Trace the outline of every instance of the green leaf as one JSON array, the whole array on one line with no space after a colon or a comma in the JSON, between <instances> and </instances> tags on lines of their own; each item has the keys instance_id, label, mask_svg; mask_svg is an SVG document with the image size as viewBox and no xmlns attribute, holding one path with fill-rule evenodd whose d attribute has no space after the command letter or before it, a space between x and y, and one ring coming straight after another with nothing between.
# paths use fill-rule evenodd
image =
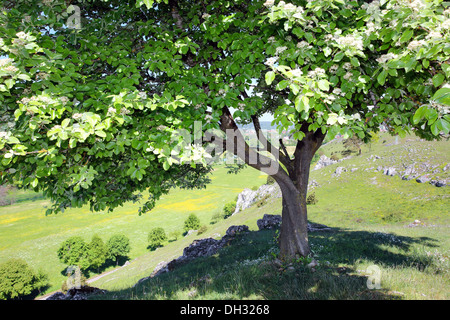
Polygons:
<instances>
[{"instance_id":1,"label":"green leaf","mask_svg":"<svg viewBox=\"0 0 450 320\"><path fill-rule=\"evenodd\" d=\"M377 75L377 80L380 85L384 85L385 83L386 78L387 74L387 72L388 71L384 70L383 71L382 70L378 76Z\"/></svg>"},{"instance_id":2,"label":"green leaf","mask_svg":"<svg viewBox=\"0 0 450 320\"><path fill-rule=\"evenodd\" d=\"M359 67L360 65L360 64L359 60L355 57L351 57L350 59L351 63L354 67Z\"/></svg>"},{"instance_id":3,"label":"green leaf","mask_svg":"<svg viewBox=\"0 0 450 320\"><path fill-rule=\"evenodd\" d=\"M289 82L287 80L283 80L279 82L276 87L276 90L282 90L286 88L288 86Z\"/></svg>"},{"instance_id":4,"label":"green leaf","mask_svg":"<svg viewBox=\"0 0 450 320\"><path fill-rule=\"evenodd\" d=\"M166 172L170 167L170 165L168 161L164 161L163 164L163 168Z\"/></svg>"},{"instance_id":5,"label":"green leaf","mask_svg":"<svg viewBox=\"0 0 450 320\"><path fill-rule=\"evenodd\" d=\"M407 30L403 32L401 37L400 40L401 43L409 41L413 35L414 31L415 30L410 29L408 30Z\"/></svg>"},{"instance_id":6,"label":"green leaf","mask_svg":"<svg viewBox=\"0 0 450 320\"><path fill-rule=\"evenodd\" d=\"M421 106L415 113L413 117L413 124L416 124L420 122L420 121L424 116L427 109L427 106Z\"/></svg>"},{"instance_id":7,"label":"green leaf","mask_svg":"<svg viewBox=\"0 0 450 320\"><path fill-rule=\"evenodd\" d=\"M436 74L432 79L433 85L436 87L440 86L443 82L445 80L445 76L442 74Z\"/></svg>"},{"instance_id":8,"label":"green leaf","mask_svg":"<svg viewBox=\"0 0 450 320\"><path fill-rule=\"evenodd\" d=\"M327 80L323 79L318 81L318 86L321 90L326 91L330 90L329 89L329 82Z\"/></svg>"},{"instance_id":9,"label":"green leaf","mask_svg":"<svg viewBox=\"0 0 450 320\"><path fill-rule=\"evenodd\" d=\"M269 85L272 83L275 77L275 72L271 71L270 71L266 73L265 78L266 84Z\"/></svg>"},{"instance_id":10,"label":"green leaf","mask_svg":"<svg viewBox=\"0 0 450 320\"><path fill-rule=\"evenodd\" d=\"M15 83L16 82L12 79L9 79L5 80L5 83L8 89L11 89Z\"/></svg>"},{"instance_id":11,"label":"green leaf","mask_svg":"<svg viewBox=\"0 0 450 320\"><path fill-rule=\"evenodd\" d=\"M439 103L447 105L450 105L450 88L442 88L438 90L437 90L433 96L433 100L435 100Z\"/></svg>"},{"instance_id":12,"label":"green leaf","mask_svg":"<svg viewBox=\"0 0 450 320\"><path fill-rule=\"evenodd\" d=\"M340 52L336 54L333 60L333 61L337 62L341 61L345 54L343 53L345 52Z\"/></svg>"}]
</instances>

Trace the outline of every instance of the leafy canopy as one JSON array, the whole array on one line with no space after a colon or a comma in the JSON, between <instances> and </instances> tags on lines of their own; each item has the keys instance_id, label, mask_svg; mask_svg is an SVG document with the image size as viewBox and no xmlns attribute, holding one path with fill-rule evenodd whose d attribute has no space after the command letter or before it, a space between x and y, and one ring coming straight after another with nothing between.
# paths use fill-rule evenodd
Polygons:
<instances>
[{"instance_id":1,"label":"leafy canopy","mask_svg":"<svg viewBox=\"0 0 450 320\"><path fill-rule=\"evenodd\" d=\"M0 18L0 183L19 182L21 186L43 192L55 201L48 213L89 204L92 210L111 210L127 201L138 201L146 189L150 195L141 212L152 209L156 200L174 186L192 188L205 186L210 168L204 146L183 141L176 133L183 129L192 132L196 120L201 122L200 132L216 128L224 129L222 117L227 110L243 124L265 113L271 113L280 130L289 130L295 138L302 139L307 131L321 130L332 134L356 135L367 142L370 131L376 132L382 124L394 134L404 134L411 131L429 140L449 133L450 78L450 9L440 0L349 1L345 0L305 1L193 1L117 1L72 1L70 7L62 0L20 0L4 2Z\"/></svg>"}]
</instances>

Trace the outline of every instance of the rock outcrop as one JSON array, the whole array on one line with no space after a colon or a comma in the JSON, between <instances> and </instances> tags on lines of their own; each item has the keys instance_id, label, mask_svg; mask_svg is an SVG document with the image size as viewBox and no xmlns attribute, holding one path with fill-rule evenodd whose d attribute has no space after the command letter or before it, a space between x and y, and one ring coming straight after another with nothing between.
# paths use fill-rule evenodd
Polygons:
<instances>
[{"instance_id":1,"label":"rock outcrop","mask_svg":"<svg viewBox=\"0 0 450 320\"><path fill-rule=\"evenodd\" d=\"M235 214L246 209L250 207L257 201L269 195L276 197L281 197L281 192L279 186L276 184L266 184L261 186L255 191L247 188L242 191L238 196L235 210L233 214Z\"/></svg>"},{"instance_id":2,"label":"rock outcrop","mask_svg":"<svg viewBox=\"0 0 450 320\"><path fill-rule=\"evenodd\" d=\"M212 238L208 238L195 240L187 247L183 251L183 255L175 259L168 262L160 262L155 268L150 276L139 280L135 285L135 286L148 279L173 270L178 267L199 257L207 257L215 254L223 247L236 237L236 235L243 233L248 232L249 228L245 225L238 226L232 226L227 229L225 236L218 240Z\"/></svg>"},{"instance_id":3,"label":"rock outcrop","mask_svg":"<svg viewBox=\"0 0 450 320\"><path fill-rule=\"evenodd\" d=\"M259 229L259 230L268 229L272 229L280 227L282 220L282 219L281 215L273 215L265 214L262 219L257 220L257 225ZM308 232L329 231L331 231L331 228L325 225L314 223L308 222Z\"/></svg>"},{"instance_id":4,"label":"rock outcrop","mask_svg":"<svg viewBox=\"0 0 450 320\"><path fill-rule=\"evenodd\" d=\"M47 298L46 300L87 300L88 295L99 294L104 294L108 291L94 287L86 286L82 286L79 288L74 287L68 290L66 294L62 292L57 292Z\"/></svg>"}]
</instances>

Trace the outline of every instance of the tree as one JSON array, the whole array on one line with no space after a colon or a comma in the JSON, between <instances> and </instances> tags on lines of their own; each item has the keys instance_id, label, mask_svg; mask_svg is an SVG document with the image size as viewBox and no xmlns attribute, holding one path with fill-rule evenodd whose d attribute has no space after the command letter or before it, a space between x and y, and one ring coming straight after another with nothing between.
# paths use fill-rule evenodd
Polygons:
<instances>
[{"instance_id":1,"label":"tree","mask_svg":"<svg viewBox=\"0 0 450 320\"><path fill-rule=\"evenodd\" d=\"M89 266L99 271L99 269L105 262L107 258L108 254L107 247L103 241L98 235L94 235L91 241L88 246L88 256Z\"/></svg>"},{"instance_id":2,"label":"tree","mask_svg":"<svg viewBox=\"0 0 450 320\"><path fill-rule=\"evenodd\" d=\"M36 272L30 268L24 260L20 259L10 259L0 265L0 299L6 300L7 299L17 299L31 294L35 290L47 286L47 276L40 271Z\"/></svg>"},{"instance_id":3,"label":"tree","mask_svg":"<svg viewBox=\"0 0 450 320\"><path fill-rule=\"evenodd\" d=\"M119 258L128 256L127 255L131 250L129 238L124 235L120 234L116 234L112 236L111 236L107 242L106 245L107 247L107 251L110 259L115 260L117 266L119 259Z\"/></svg>"},{"instance_id":4,"label":"tree","mask_svg":"<svg viewBox=\"0 0 450 320\"><path fill-rule=\"evenodd\" d=\"M167 237L165 231L162 227L156 227L151 230L148 236L149 249L154 250L159 247L163 245L163 244L167 239Z\"/></svg>"},{"instance_id":5,"label":"tree","mask_svg":"<svg viewBox=\"0 0 450 320\"><path fill-rule=\"evenodd\" d=\"M111 210L127 201L137 201L142 190L148 190L150 197L142 206L141 213L150 210L158 199L172 187L201 188L207 183L212 160L225 149L252 167L271 175L281 188L283 208L280 241L281 258L309 255L306 199L311 159L327 135L357 136L365 142L370 140L369 131L377 132L382 124L392 134L402 135L412 132L425 139L438 139L449 132L450 77L449 22L450 11L441 0L428 1L384 0L380 1L344 0L279 1L205 0L72 1L68 8L65 1L29 1L7 1L0 17L1 40L0 47L7 59L0 60L0 114L1 183L8 182L42 191L55 202L48 214L89 203L93 210ZM268 138L260 131L259 116L269 112L280 131L285 131L297 142L293 154L289 154L282 141ZM253 123L262 148L256 150L248 145L237 125ZM187 131L195 139L185 139Z\"/></svg>"},{"instance_id":6,"label":"tree","mask_svg":"<svg viewBox=\"0 0 450 320\"><path fill-rule=\"evenodd\" d=\"M68 239L62 243L61 247L58 249L57 254L61 262L69 266L79 266L81 270L85 270L90 267L88 251L89 247L81 237L77 236L73 236Z\"/></svg>"},{"instance_id":7,"label":"tree","mask_svg":"<svg viewBox=\"0 0 450 320\"><path fill-rule=\"evenodd\" d=\"M191 213L185 221L184 224L184 230L186 233L190 230L198 230L198 229L200 226L200 219L193 213Z\"/></svg>"}]
</instances>

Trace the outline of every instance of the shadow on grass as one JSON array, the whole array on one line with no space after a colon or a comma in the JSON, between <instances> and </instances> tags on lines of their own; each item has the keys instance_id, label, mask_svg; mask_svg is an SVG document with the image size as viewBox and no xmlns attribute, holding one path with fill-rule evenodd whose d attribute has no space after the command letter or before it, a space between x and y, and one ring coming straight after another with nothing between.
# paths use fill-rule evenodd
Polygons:
<instances>
[{"instance_id":1,"label":"shadow on grass","mask_svg":"<svg viewBox=\"0 0 450 320\"><path fill-rule=\"evenodd\" d=\"M278 300L317 299L321 300L374 299L401 299L402 297L385 288L374 290L368 288L368 274L362 273L355 268L360 261L367 265L380 265L386 267L426 268L427 260L413 259L410 251L413 245L436 247L437 240L425 237L416 238L376 232L334 229L327 232L312 232L309 236L312 251L320 263L313 272L307 265L311 260L307 260L281 263L276 258L276 234L274 230L253 231L238 236L228 245L212 256L198 258L169 272L139 283L132 288L110 292L106 295L90 297L94 299L112 299L117 300L140 299L209 299L257 299Z\"/></svg>"}]
</instances>

